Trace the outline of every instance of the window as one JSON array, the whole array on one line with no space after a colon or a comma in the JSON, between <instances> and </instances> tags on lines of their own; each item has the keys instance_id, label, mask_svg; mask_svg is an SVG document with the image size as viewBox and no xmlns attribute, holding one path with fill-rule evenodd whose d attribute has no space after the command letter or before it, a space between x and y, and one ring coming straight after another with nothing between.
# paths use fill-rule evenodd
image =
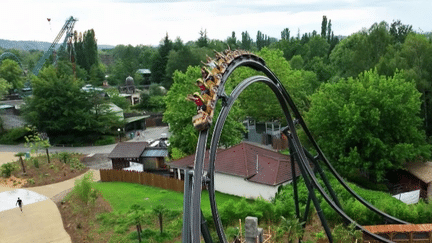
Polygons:
<instances>
[{"instance_id":1,"label":"window","mask_svg":"<svg viewBox=\"0 0 432 243\"><path fill-rule=\"evenodd\" d=\"M393 237L393 239L409 239L409 233L396 233Z\"/></svg>"},{"instance_id":2,"label":"window","mask_svg":"<svg viewBox=\"0 0 432 243\"><path fill-rule=\"evenodd\" d=\"M414 232L413 235L413 239L429 239L429 233L427 232Z\"/></svg>"}]
</instances>

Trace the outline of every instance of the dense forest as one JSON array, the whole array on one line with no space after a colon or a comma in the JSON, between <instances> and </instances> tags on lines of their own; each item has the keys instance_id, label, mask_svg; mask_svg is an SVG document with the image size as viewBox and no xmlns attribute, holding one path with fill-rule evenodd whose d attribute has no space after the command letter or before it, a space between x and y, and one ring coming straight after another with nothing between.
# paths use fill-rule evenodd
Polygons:
<instances>
[{"instance_id":1,"label":"dense forest","mask_svg":"<svg viewBox=\"0 0 432 243\"><path fill-rule=\"evenodd\" d=\"M431 154L432 118L432 37L430 33L416 33L412 26L397 20L391 23L379 22L346 37L339 36L333 32L331 20L324 16L319 30L308 33L292 33L289 28L283 29L279 38L267 36L264 31L258 31L254 37L247 31L240 33L234 32L224 40L208 39L206 29L197 32L197 40L184 43L180 37L172 39L167 32L157 47L138 45L119 45L112 49L97 50L96 31L90 30L82 34L76 33L73 46L75 65L70 64L70 48L60 48L47 64L56 61L63 68L49 69L44 73L59 77L61 69L85 83L100 87L105 79L112 86L123 85L127 76L132 76L138 86L151 86L150 91L142 95L142 103L135 108L163 111L165 121L169 123L172 131L171 150L175 158L193 153L197 137L189 120L195 110L193 103L183 101L186 94L197 90L192 84L200 75L199 67L207 56L214 57L214 51L222 51L228 48L248 50L261 56L281 80L293 98L324 151L339 169L348 169L352 166L373 172L372 177L378 180L382 179L384 172L389 169L400 168L405 162L429 158ZM221 145L231 146L240 140L244 130L241 123L245 116L251 116L260 121L281 120L282 116L275 99L267 90L258 86L253 90L245 91L224 128ZM7 51L18 57L24 69L31 70L42 55L42 51L32 50L0 49L0 54ZM14 82L3 64L0 68L0 87L4 83L8 89L21 88L24 81ZM245 78L255 74L252 70L240 69L230 77L232 86L227 87L228 91ZM152 78L144 79L137 69L150 69ZM166 95L154 88L160 84L169 91ZM99 123L94 123L89 131L96 131ZM43 83L41 76L36 83ZM84 134L87 129L80 129Z\"/></svg>"}]
</instances>

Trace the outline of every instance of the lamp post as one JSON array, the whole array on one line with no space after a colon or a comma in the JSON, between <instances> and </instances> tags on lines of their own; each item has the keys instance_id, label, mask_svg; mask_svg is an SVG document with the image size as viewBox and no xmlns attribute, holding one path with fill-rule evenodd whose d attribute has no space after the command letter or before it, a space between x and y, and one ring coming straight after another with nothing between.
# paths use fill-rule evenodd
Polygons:
<instances>
[{"instance_id":1,"label":"lamp post","mask_svg":"<svg viewBox=\"0 0 432 243\"><path fill-rule=\"evenodd\" d=\"M119 142L121 142L121 130L119 127L118 130Z\"/></svg>"}]
</instances>

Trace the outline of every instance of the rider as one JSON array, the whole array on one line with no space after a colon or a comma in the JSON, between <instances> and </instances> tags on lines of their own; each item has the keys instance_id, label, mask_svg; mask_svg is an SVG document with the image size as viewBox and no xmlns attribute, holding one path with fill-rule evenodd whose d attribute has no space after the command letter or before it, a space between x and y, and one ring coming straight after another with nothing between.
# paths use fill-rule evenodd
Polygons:
<instances>
[{"instance_id":1,"label":"rider","mask_svg":"<svg viewBox=\"0 0 432 243\"><path fill-rule=\"evenodd\" d=\"M201 91L201 95L207 94L210 95L210 93L208 85L206 84L205 83L202 79L197 79L196 82L196 86L198 86L199 87Z\"/></svg>"},{"instance_id":2,"label":"rider","mask_svg":"<svg viewBox=\"0 0 432 243\"><path fill-rule=\"evenodd\" d=\"M205 102L204 100L198 92L196 92L192 95L189 94L187 97L187 101L188 100L194 101L197 106L198 113L199 112L205 112L206 108Z\"/></svg>"}]
</instances>

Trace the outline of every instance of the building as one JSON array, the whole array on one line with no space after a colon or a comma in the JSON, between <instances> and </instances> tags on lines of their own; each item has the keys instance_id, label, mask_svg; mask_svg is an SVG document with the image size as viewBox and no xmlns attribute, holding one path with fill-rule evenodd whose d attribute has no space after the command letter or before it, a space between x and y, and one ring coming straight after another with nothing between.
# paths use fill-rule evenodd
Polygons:
<instances>
[{"instance_id":1,"label":"building","mask_svg":"<svg viewBox=\"0 0 432 243\"><path fill-rule=\"evenodd\" d=\"M122 142L117 145L109 155L108 157L112 162L112 169L129 169L133 166L133 170L160 173L169 172L165 161L168 156L168 152L167 147L157 146L151 147L150 143L144 142Z\"/></svg>"},{"instance_id":2,"label":"building","mask_svg":"<svg viewBox=\"0 0 432 243\"><path fill-rule=\"evenodd\" d=\"M288 148L288 142L287 138L283 135L281 131L282 127L279 122L258 122L252 118L247 118L243 123L247 131L245 135L244 140L249 142L260 143L267 145L271 145L274 149L279 150Z\"/></svg>"},{"instance_id":3,"label":"building","mask_svg":"<svg viewBox=\"0 0 432 243\"><path fill-rule=\"evenodd\" d=\"M225 193L250 198L255 198L260 197L269 200L276 194L279 186L292 182L292 174L290 157L279 153L272 149L252 143L244 142L227 149L221 149L217 151L215 166L215 190ZM192 155L169 163L170 167L178 179L184 178L185 170L193 169L194 163L195 155ZM209 165L207 152L204 169L207 170ZM296 176L300 176L300 170L296 164Z\"/></svg>"}]
</instances>

